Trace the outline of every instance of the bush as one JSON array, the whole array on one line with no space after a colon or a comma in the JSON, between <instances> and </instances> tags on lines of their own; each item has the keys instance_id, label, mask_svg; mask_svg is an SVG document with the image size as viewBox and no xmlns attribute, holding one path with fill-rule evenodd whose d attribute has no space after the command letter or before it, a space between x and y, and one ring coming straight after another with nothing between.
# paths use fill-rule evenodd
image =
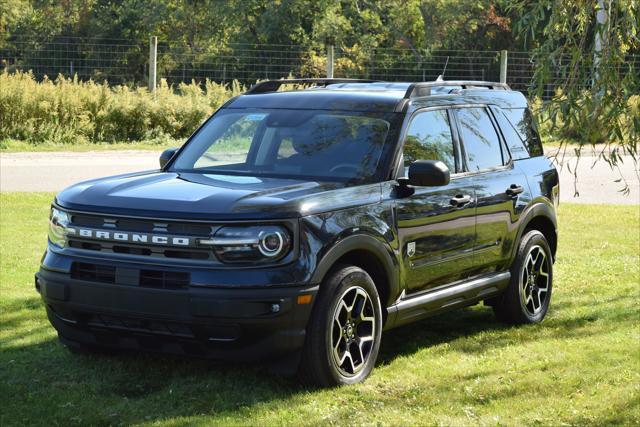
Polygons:
<instances>
[{"instance_id":1,"label":"bush","mask_svg":"<svg viewBox=\"0 0 640 427\"><path fill-rule=\"evenodd\" d=\"M187 138L203 120L227 100L244 90L235 80L230 86L208 81L202 86L194 82L171 87L163 79L155 93L150 93L147 89L122 86L109 87L107 83L99 84L92 81L83 82L59 76L55 81L46 79L38 83L31 73L17 72L11 74L5 71L0 74L0 141L8 139L23 140L34 146L45 143L62 144L79 144L121 141L162 140L168 138Z\"/></svg>"}]
</instances>

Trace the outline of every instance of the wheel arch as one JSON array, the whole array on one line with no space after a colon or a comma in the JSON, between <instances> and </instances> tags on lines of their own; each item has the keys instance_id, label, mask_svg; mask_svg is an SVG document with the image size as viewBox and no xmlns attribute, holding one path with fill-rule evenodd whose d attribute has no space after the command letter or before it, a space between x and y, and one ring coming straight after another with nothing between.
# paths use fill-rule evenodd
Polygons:
<instances>
[{"instance_id":1,"label":"wheel arch","mask_svg":"<svg viewBox=\"0 0 640 427\"><path fill-rule=\"evenodd\" d=\"M537 230L541 232L545 237L551 249L554 262L555 262L558 242L557 231L557 221L554 207L544 203L538 203L529 210L522 222L517 238L518 243L528 231ZM514 245L513 257L515 257L518 245Z\"/></svg>"},{"instance_id":2,"label":"wheel arch","mask_svg":"<svg viewBox=\"0 0 640 427\"><path fill-rule=\"evenodd\" d=\"M312 279L314 283L321 283L334 267L341 264L350 264L361 268L367 272L373 280L379 293L383 312L386 313L386 308L399 294L398 266L392 251L390 247L374 237L369 235L352 235L341 240L336 244L323 256L318 265Z\"/></svg>"}]
</instances>

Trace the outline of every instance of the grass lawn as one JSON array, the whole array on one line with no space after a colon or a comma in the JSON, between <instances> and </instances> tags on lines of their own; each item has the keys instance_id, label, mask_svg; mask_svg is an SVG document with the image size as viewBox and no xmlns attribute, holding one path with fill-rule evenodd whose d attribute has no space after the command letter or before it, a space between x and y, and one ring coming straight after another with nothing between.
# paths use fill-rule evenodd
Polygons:
<instances>
[{"instance_id":1,"label":"grass lawn","mask_svg":"<svg viewBox=\"0 0 640 427\"><path fill-rule=\"evenodd\" d=\"M181 146L187 139L174 139L168 138L160 140L152 140L129 142L116 142L64 144L46 143L34 145L24 141L12 139L0 139L0 153L25 152L81 152L92 151L135 150L150 151L159 152L168 148Z\"/></svg>"},{"instance_id":2,"label":"grass lawn","mask_svg":"<svg viewBox=\"0 0 640 427\"><path fill-rule=\"evenodd\" d=\"M188 138L180 139L165 138L158 140L147 140L127 142L110 142L66 144L46 143L34 145L27 142L13 139L4 139L0 140L0 153L29 152L76 152L99 151L121 151L128 150L160 152L168 148L180 147ZM213 151L228 151L240 149L248 150L251 140L236 139L234 140L224 140L218 143L209 150Z\"/></svg>"},{"instance_id":3,"label":"grass lawn","mask_svg":"<svg viewBox=\"0 0 640 427\"><path fill-rule=\"evenodd\" d=\"M28 424L66 425L83 424L199 425L222 424L266 425L292 423L304 425L323 424L571 425L640 424L640 211L639 207L568 205L560 206L560 245L551 311L541 326L509 327L496 323L490 309L481 305L384 333L379 364L365 384L330 390L306 390L292 380L269 376L263 366L221 363L152 355L79 356L70 354L57 341L32 282L45 244L46 219L52 194L1 194L0 220L0 302L1 306L0 365L1 425Z\"/></svg>"}]
</instances>

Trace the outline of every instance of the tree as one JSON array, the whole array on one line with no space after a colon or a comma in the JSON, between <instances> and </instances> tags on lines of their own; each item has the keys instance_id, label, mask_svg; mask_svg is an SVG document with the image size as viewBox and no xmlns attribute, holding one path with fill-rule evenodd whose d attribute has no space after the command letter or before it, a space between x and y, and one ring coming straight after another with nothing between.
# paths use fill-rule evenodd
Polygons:
<instances>
[{"instance_id":1,"label":"tree","mask_svg":"<svg viewBox=\"0 0 640 427\"><path fill-rule=\"evenodd\" d=\"M551 100L543 104L541 116L548 124L552 133L561 133L570 128L580 143L575 150L578 158L585 146L592 146L599 154L599 158L609 163L623 182L624 178L619 171L619 163L626 158L633 160L637 171L638 143L640 136L640 65L629 60L631 55L640 53L639 27L640 9L638 0L518 0L512 9L522 17L515 26L518 33L534 47L532 58L535 64L533 95L542 96L546 85L550 80L560 78L563 83ZM560 154L567 150L566 141L561 141ZM597 16L598 12L605 18L598 23ZM625 181L623 191L628 192L628 187Z\"/></svg>"}]
</instances>

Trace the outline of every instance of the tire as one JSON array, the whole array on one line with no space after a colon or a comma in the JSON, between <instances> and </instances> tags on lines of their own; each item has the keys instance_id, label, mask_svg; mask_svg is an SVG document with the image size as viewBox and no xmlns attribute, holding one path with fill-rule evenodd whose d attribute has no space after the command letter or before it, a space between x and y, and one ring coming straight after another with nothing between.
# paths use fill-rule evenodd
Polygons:
<instances>
[{"instance_id":1,"label":"tire","mask_svg":"<svg viewBox=\"0 0 640 427\"><path fill-rule=\"evenodd\" d=\"M511 275L511 280L504 294L496 300L493 306L494 313L499 320L512 324L523 324L538 323L543 320L548 310L552 294L553 276L553 266L552 253L549 245L543 234L535 229L526 233L521 239L516 258L510 269Z\"/></svg>"},{"instance_id":2,"label":"tire","mask_svg":"<svg viewBox=\"0 0 640 427\"><path fill-rule=\"evenodd\" d=\"M378 293L372 278L359 267L342 265L335 268L323 283L313 308L298 372L300 379L307 385L325 387L357 383L367 378L375 365L380 345L382 324L382 312Z\"/></svg>"}]
</instances>

